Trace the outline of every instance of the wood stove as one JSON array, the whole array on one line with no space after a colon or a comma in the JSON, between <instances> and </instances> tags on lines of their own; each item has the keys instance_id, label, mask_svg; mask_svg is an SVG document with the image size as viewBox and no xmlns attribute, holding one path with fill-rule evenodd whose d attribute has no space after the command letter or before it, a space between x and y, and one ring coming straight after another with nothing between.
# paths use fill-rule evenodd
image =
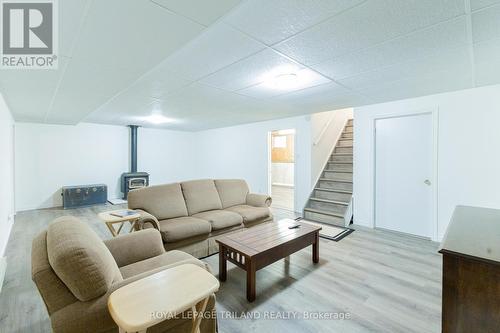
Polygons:
<instances>
[{"instance_id":1,"label":"wood stove","mask_svg":"<svg viewBox=\"0 0 500 333\"><path fill-rule=\"evenodd\" d=\"M123 199L127 200L128 192L132 190L148 186L149 184L149 174L146 172L137 172L137 139L138 125L129 125L130 129L130 172L126 172L121 175L121 190L123 194Z\"/></svg>"}]
</instances>

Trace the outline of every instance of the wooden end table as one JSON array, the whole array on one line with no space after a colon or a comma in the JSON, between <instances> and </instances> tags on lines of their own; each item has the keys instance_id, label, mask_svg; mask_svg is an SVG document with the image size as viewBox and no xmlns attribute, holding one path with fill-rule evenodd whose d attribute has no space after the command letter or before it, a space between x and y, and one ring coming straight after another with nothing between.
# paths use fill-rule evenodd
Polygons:
<instances>
[{"instance_id":1,"label":"wooden end table","mask_svg":"<svg viewBox=\"0 0 500 333\"><path fill-rule=\"evenodd\" d=\"M219 281L211 274L199 266L192 264L186 264L173 267L128 284L114 291L108 298L108 308L113 320L117 323L120 333L129 332L145 332L149 328L165 320L171 319L191 308L193 314L192 333L199 332L199 327L210 296L219 289Z\"/></svg>"},{"instance_id":2,"label":"wooden end table","mask_svg":"<svg viewBox=\"0 0 500 333\"><path fill-rule=\"evenodd\" d=\"M256 299L256 271L268 265L286 257L312 244L312 259L313 263L319 263L319 233L321 227L303 223L290 219L284 219L277 222L271 222L240 231L215 239L219 246L219 281L225 281L227 276L227 260L246 271L247 275L247 299L250 303ZM292 225L300 225L295 229L288 229Z\"/></svg>"},{"instance_id":3,"label":"wooden end table","mask_svg":"<svg viewBox=\"0 0 500 333\"><path fill-rule=\"evenodd\" d=\"M141 216L139 213L123 217L114 216L114 215L110 214L116 212L124 211L124 209L120 209L122 210L117 210L99 213L98 216L101 220L103 220L113 236L116 237L121 231L123 227L126 222L130 222L131 226L129 232L133 232L137 221L139 220ZM114 224L119 224L118 230L114 226Z\"/></svg>"}]
</instances>

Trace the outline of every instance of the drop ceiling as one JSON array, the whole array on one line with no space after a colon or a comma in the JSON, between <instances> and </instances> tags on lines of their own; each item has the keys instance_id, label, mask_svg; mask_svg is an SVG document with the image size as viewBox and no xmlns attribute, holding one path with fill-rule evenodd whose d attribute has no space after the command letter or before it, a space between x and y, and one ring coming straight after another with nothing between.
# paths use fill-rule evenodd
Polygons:
<instances>
[{"instance_id":1,"label":"drop ceiling","mask_svg":"<svg viewBox=\"0 0 500 333\"><path fill-rule=\"evenodd\" d=\"M130 124L193 131L369 104L500 83L500 0L211 0L65 0L59 2L59 32L61 59L58 70L0 70L0 90L17 121L63 124L86 122L123 125ZM308 80L290 89L270 89L266 82L268 76L278 74L281 68L306 76ZM143 119L153 113L160 113L173 121L154 126Z\"/></svg>"}]
</instances>

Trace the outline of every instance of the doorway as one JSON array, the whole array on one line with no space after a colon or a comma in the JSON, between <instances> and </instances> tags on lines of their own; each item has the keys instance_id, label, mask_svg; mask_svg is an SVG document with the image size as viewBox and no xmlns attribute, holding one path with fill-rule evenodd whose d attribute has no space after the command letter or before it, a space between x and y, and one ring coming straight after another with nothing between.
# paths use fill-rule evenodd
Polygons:
<instances>
[{"instance_id":1,"label":"doorway","mask_svg":"<svg viewBox=\"0 0 500 333\"><path fill-rule=\"evenodd\" d=\"M433 230L434 164L433 117L432 113L424 113L386 118L375 119L375 227L405 233L427 238L434 238Z\"/></svg>"},{"instance_id":2,"label":"doorway","mask_svg":"<svg viewBox=\"0 0 500 333\"><path fill-rule=\"evenodd\" d=\"M270 154L269 163L269 190L272 196L273 202L273 207L279 208L292 211L294 210L295 166L295 129L285 129L270 132L269 149Z\"/></svg>"}]
</instances>

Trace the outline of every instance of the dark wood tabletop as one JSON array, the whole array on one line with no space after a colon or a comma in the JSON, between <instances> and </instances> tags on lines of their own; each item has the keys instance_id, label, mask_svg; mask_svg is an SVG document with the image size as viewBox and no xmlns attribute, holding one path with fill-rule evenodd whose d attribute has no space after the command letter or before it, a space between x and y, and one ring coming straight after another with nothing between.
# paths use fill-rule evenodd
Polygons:
<instances>
[{"instance_id":1,"label":"dark wood tabletop","mask_svg":"<svg viewBox=\"0 0 500 333\"><path fill-rule=\"evenodd\" d=\"M257 226L248 229L242 230L232 234L226 235L216 239L217 243L222 243L247 256L251 257L274 248L293 239L298 238L307 234L318 232L322 228L309 224L303 223L290 219L284 219L276 222L272 222ZM299 227L294 229L288 229L293 225L299 225Z\"/></svg>"},{"instance_id":2,"label":"dark wood tabletop","mask_svg":"<svg viewBox=\"0 0 500 333\"><path fill-rule=\"evenodd\" d=\"M276 261L284 258L308 246L312 245L312 262L316 264L319 260L319 233L321 227L295 221L291 219L284 219L276 222L271 222L219 237L215 240L219 245L219 279L225 282L227 274L227 266L226 262L229 261L247 272L247 298L251 303L255 298L255 277L256 271ZM298 226L295 228L290 228L290 226Z\"/></svg>"}]
</instances>

